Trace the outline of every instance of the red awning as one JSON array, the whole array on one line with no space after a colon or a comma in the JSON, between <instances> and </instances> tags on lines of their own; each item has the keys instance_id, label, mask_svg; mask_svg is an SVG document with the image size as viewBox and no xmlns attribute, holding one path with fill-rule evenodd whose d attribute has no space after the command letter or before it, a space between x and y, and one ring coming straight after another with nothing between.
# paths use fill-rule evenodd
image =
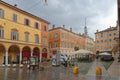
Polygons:
<instances>
[{"instance_id":1,"label":"red awning","mask_svg":"<svg viewBox=\"0 0 120 80\"><path fill-rule=\"evenodd\" d=\"M39 53L33 53L33 56L35 56L39 57Z\"/></svg>"},{"instance_id":2,"label":"red awning","mask_svg":"<svg viewBox=\"0 0 120 80\"><path fill-rule=\"evenodd\" d=\"M42 53L42 57L47 58L47 53Z\"/></svg>"},{"instance_id":3,"label":"red awning","mask_svg":"<svg viewBox=\"0 0 120 80\"><path fill-rule=\"evenodd\" d=\"M30 53L26 52L23 52L22 55L22 57L26 57L29 58L30 57Z\"/></svg>"}]
</instances>

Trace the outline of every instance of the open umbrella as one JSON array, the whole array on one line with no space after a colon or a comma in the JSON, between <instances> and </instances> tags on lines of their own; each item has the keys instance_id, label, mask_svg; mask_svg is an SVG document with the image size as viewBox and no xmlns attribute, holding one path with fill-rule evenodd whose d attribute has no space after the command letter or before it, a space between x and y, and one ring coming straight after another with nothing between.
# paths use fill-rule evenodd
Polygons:
<instances>
[{"instance_id":1,"label":"open umbrella","mask_svg":"<svg viewBox=\"0 0 120 80\"><path fill-rule=\"evenodd\" d=\"M107 52L103 52L98 55L111 55L111 54Z\"/></svg>"}]
</instances>

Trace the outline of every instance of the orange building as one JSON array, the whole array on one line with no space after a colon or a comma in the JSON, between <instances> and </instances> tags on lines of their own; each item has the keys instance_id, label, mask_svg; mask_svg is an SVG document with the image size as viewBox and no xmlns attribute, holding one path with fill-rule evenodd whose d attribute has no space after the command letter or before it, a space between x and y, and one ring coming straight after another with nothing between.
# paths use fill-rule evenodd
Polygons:
<instances>
[{"instance_id":1,"label":"orange building","mask_svg":"<svg viewBox=\"0 0 120 80\"><path fill-rule=\"evenodd\" d=\"M79 49L84 49L85 47L85 37L79 34L77 34L73 32L72 33L72 28L70 28L70 30L65 29L65 28L64 24L63 27L55 27L55 25L53 25L52 29L49 30L49 45L50 53L54 53L53 54L57 51L55 50L60 50L62 54L66 54L71 52L75 50L74 49L75 47L79 47Z\"/></svg>"},{"instance_id":2,"label":"orange building","mask_svg":"<svg viewBox=\"0 0 120 80\"><path fill-rule=\"evenodd\" d=\"M96 51L112 51L113 52L114 51L115 53L117 46L118 48L118 42L116 42L115 38L118 37L117 31L117 27L110 27L102 31L98 31L97 29L97 32L95 34L95 39L96 43L95 41Z\"/></svg>"}]
</instances>

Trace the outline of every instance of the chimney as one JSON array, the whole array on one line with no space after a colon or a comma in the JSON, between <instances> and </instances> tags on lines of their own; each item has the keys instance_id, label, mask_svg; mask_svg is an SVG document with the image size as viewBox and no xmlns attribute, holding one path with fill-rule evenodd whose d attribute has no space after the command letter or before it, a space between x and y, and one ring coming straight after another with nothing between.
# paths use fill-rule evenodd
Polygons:
<instances>
[{"instance_id":1,"label":"chimney","mask_svg":"<svg viewBox=\"0 0 120 80\"><path fill-rule=\"evenodd\" d=\"M55 27L55 25L52 25L52 29L56 28Z\"/></svg>"},{"instance_id":2,"label":"chimney","mask_svg":"<svg viewBox=\"0 0 120 80\"><path fill-rule=\"evenodd\" d=\"M72 28L70 26L70 32L72 32Z\"/></svg>"},{"instance_id":3,"label":"chimney","mask_svg":"<svg viewBox=\"0 0 120 80\"><path fill-rule=\"evenodd\" d=\"M63 25L63 28L65 28L65 25Z\"/></svg>"},{"instance_id":4,"label":"chimney","mask_svg":"<svg viewBox=\"0 0 120 80\"><path fill-rule=\"evenodd\" d=\"M14 4L15 7L17 7L17 4Z\"/></svg>"}]
</instances>

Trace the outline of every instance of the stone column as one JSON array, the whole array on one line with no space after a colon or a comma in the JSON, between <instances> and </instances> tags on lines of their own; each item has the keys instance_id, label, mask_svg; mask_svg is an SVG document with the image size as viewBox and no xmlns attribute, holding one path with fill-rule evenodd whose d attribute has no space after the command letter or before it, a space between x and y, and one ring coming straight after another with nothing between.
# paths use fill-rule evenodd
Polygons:
<instances>
[{"instance_id":1,"label":"stone column","mask_svg":"<svg viewBox=\"0 0 120 80\"><path fill-rule=\"evenodd\" d=\"M20 49L20 54L19 58L20 56L19 60L20 62L19 63L21 67L22 61L22 51Z\"/></svg>"},{"instance_id":2,"label":"stone column","mask_svg":"<svg viewBox=\"0 0 120 80\"><path fill-rule=\"evenodd\" d=\"M33 56L33 51L31 51L31 56Z\"/></svg>"},{"instance_id":3,"label":"stone column","mask_svg":"<svg viewBox=\"0 0 120 80\"><path fill-rule=\"evenodd\" d=\"M40 64L42 61L42 53L40 53Z\"/></svg>"},{"instance_id":4,"label":"stone column","mask_svg":"<svg viewBox=\"0 0 120 80\"><path fill-rule=\"evenodd\" d=\"M5 65L8 66L8 49L6 49L5 58Z\"/></svg>"}]
</instances>

